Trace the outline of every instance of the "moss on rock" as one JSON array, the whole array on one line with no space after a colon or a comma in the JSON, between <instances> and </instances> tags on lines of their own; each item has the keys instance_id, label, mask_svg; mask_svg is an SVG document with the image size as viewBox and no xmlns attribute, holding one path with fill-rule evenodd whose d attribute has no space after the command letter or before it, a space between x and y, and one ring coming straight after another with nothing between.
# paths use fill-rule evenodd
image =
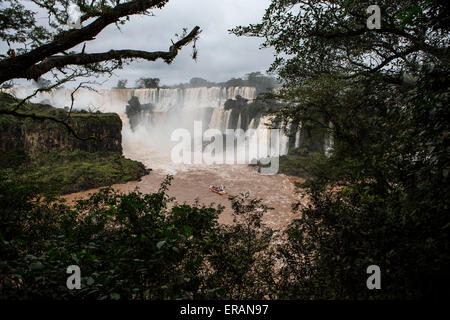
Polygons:
<instances>
[{"instance_id":1,"label":"moss on rock","mask_svg":"<svg viewBox=\"0 0 450 320\"><path fill-rule=\"evenodd\" d=\"M75 112L70 115L70 125L80 137L88 137L94 135L102 138L86 141L78 139L71 134L64 125L50 120L45 121L28 118L20 118L10 115L0 115L0 151L2 155L0 164L3 169L12 168L15 178L33 184L43 193L64 194L138 179L148 173L143 164L139 162L127 159L122 155L121 136L122 123L118 115L113 113L97 113ZM20 107L20 112L51 116L58 119L67 119L67 111L47 105L28 103ZM17 102L12 96L0 92L0 108L12 108Z\"/></svg>"}]
</instances>

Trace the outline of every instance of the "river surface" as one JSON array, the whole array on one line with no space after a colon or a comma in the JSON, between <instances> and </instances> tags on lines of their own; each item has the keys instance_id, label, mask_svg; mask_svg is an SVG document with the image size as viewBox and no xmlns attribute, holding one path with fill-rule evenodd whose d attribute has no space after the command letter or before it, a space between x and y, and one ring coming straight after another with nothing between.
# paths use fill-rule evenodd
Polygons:
<instances>
[{"instance_id":1,"label":"river surface","mask_svg":"<svg viewBox=\"0 0 450 320\"><path fill-rule=\"evenodd\" d=\"M295 178L280 175L261 175L256 168L243 164L215 164L211 165L185 164L175 164L170 157L173 146L172 134L179 128L185 128L195 137L195 129L192 133L193 122L201 120L203 129L225 130L241 128L240 117L235 127L230 127L231 110L224 110L224 103L229 99L235 99L238 95L250 101L256 98L256 89L250 87L204 88L170 89L121 89L93 91L82 88L75 93L75 107L82 109L90 107L106 112L116 112L123 122L122 133L123 154L128 158L139 161L152 170L150 174L137 181L113 185L116 190L124 193L134 190L137 186L143 194L156 192L167 174L172 174L174 178L168 192L171 197L175 197L179 203L194 203L197 198L200 204L210 205L211 203L223 205L225 209L219 218L220 223L232 223L232 212L230 202L227 195L219 195L209 190L209 185L224 185L229 196L249 192L251 197L262 199L264 204L273 208L264 218L265 222L273 228L283 228L300 214L293 213L291 207L293 203L298 202L305 204L305 199L297 192L294 184ZM156 107L150 118L142 117L136 127L132 129L126 114L126 105L133 96L137 96L141 104L151 104ZM47 93L41 93L34 98L35 102L43 101L57 107L63 107L71 104L71 90L61 89ZM265 118L251 120L248 127L256 130L255 136L264 143L270 141L269 136L261 135L266 131ZM87 197L100 188L63 196L70 202ZM19 97L27 97L33 88L14 88L14 94ZM287 154L288 138L282 135L279 144L281 154ZM240 152L248 152L246 144L235 147ZM266 157L263 153L258 157ZM207 112L212 108L213 112Z\"/></svg>"},{"instance_id":2,"label":"river surface","mask_svg":"<svg viewBox=\"0 0 450 320\"><path fill-rule=\"evenodd\" d=\"M141 181L134 181L122 184L112 185L115 190L126 193L138 187L142 193L151 193L156 192L167 174L172 174L174 178L169 188L168 195L176 198L177 203L193 204L197 198L200 204L208 205L212 203L225 206L225 211L219 216L219 222L227 224L232 223L232 210L227 195L219 195L209 190L209 185L225 185L229 196L249 192L252 197L263 199L264 204L275 209L269 211L264 218L265 223L271 228L282 229L294 219L299 217L299 213L294 213L291 208L292 204L299 201L304 203L301 193L297 193L294 183L295 179L281 174L273 175L260 175L256 168L245 165L212 165L208 166L196 165L188 165L175 171L172 165L169 170L162 168L154 167L149 175L142 177ZM63 196L69 202L88 197L90 193L99 190L94 189Z\"/></svg>"}]
</instances>

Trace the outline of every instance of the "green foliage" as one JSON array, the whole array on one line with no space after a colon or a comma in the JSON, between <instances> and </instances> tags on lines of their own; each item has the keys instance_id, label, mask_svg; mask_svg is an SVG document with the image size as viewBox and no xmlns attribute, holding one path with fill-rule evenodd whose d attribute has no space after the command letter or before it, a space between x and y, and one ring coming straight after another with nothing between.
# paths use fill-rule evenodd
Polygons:
<instances>
[{"instance_id":1,"label":"green foliage","mask_svg":"<svg viewBox=\"0 0 450 320\"><path fill-rule=\"evenodd\" d=\"M208 87L254 87L257 94L269 92L273 89L277 88L281 85L271 76L262 74L262 73L258 71L256 72L252 72L246 75L246 78L233 78L223 82L212 82L202 78L196 77L191 79L189 83L184 83L172 86L161 86L164 88L185 88Z\"/></svg>"},{"instance_id":2,"label":"green foliage","mask_svg":"<svg viewBox=\"0 0 450 320\"><path fill-rule=\"evenodd\" d=\"M169 175L155 194L142 194L137 190L128 194L121 194L106 188L71 207L50 199L45 202L36 197L35 191L4 179L0 180L0 204L3 208L0 223L0 253L2 260L0 267L0 278L1 298L16 299L44 298L63 299L150 299L263 298L272 284L264 281L271 276L274 260L268 256L261 256L261 252L266 252L272 233L261 224L261 218L267 209L256 200L243 196L232 199L236 217L235 225L227 227L218 224L217 219L222 210L198 205L174 204L166 193L171 179ZM68 265L77 265L81 267L82 290L67 290L66 285Z\"/></svg>"},{"instance_id":3,"label":"green foliage","mask_svg":"<svg viewBox=\"0 0 450 320\"><path fill-rule=\"evenodd\" d=\"M136 88L159 88L160 79L158 78L148 78L140 77L136 82Z\"/></svg>"},{"instance_id":4,"label":"green foliage","mask_svg":"<svg viewBox=\"0 0 450 320\"><path fill-rule=\"evenodd\" d=\"M293 209L302 209L301 214L284 233L277 233L263 224L261 218L268 208L245 195L231 198L235 219L233 225L219 225L217 220L222 208L172 203L166 192L170 178L165 181L158 192L146 195L137 191L122 195L107 188L72 207L48 198L45 202L36 196L40 191L17 182L17 172L6 169L0 182L0 255L0 284L2 298L115 299L204 299L209 298L242 299L281 298L294 299L408 299L445 297L450 284L449 215L449 118L448 3L443 1L377 1L382 8L382 29L369 31L366 27L365 10L372 2L347 0L309 1L273 0L260 24L236 28L235 34L266 37L265 46L274 48L278 56L273 66L283 81L284 87L275 97L281 101L281 108L275 111L276 123L296 126L301 124L304 133L309 131L309 142L280 161L281 171L308 176L305 186L309 203L305 208L298 204ZM81 290L69 291L65 286L67 265L81 265L83 280ZM367 290L367 267L373 264L381 267L381 290ZM320 138L325 131L333 136L334 144L328 159L318 152ZM250 109L248 103L227 102L227 108L255 114L261 111L260 106ZM105 164L104 171L114 176L114 169ZM242 79L233 79L233 84L246 82Z\"/></svg>"},{"instance_id":5,"label":"green foliage","mask_svg":"<svg viewBox=\"0 0 450 320\"><path fill-rule=\"evenodd\" d=\"M267 92L273 89L278 87L279 84L275 81L275 79L269 76L266 76L260 72L252 72L248 74L247 75L247 80L248 86L252 86L256 88L258 93L265 92Z\"/></svg>"},{"instance_id":6,"label":"green foliage","mask_svg":"<svg viewBox=\"0 0 450 320\"><path fill-rule=\"evenodd\" d=\"M230 299L262 299L276 297L275 257L271 242L274 237L274 231L262 223L262 217L270 208L262 204L260 200L250 198L248 193L242 195L230 197L233 210L233 224L228 226L220 225L221 231L214 235L206 242L204 248L208 254L207 285L214 289L212 297Z\"/></svg>"},{"instance_id":7,"label":"green foliage","mask_svg":"<svg viewBox=\"0 0 450 320\"><path fill-rule=\"evenodd\" d=\"M23 165L29 162L29 160L30 160L26 154L23 149L18 148L14 148L16 149L6 151L2 153L2 157L0 159L0 167L3 168L18 168Z\"/></svg>"},{"instance_id":8,"label":"green foliage","mask_svg":"<svg viewBox=\"0 0 450 320\"><path fill-rule=\"evenodd\" d=\"M304 149L295 149L290 151L287 155L281 156L279 159L279 173L287 175L300 177L303 178L312 178L313 173L320 170L322 172L324 166L318 166L318 163L326 162L327 160L323 153L319 152L310 152Z\"/></svg>"},{"instance_id":9,"label":"green foliage","mask_svg":"<svg viewBox=\"0 0 450 320\"><path fill-rule=\"evenodd\" d=\"M117 153L93 153L77 150L75 151L54 151L47 153L42 153L37 159L27 159L22 162L22 166L16 168L10 180L22 183L26 185L33 185L40 190L40 194L64 194L104 186L115 184L137 179L146 174L146 169L141 163L128 159ZM14 156L15 161L20 160L25 157L21 154Z\"/></svg>"},{"instance_id":10,"label":"green foliage","mask_svg":"<svg viewBox=\"0 0 450 320\"><path fill-rule=\"evenodd\" d=\"M121 89L127 88L126 87L128 80L124 79L119 79L121 80L118 80L116 87L116 88Z\"/></svg>"},{"instance_id":11,"label":"green foliage","mask_svg":"<svg viewBox=\"0 0 450 320\"><path fill-rule=\"evenodd\" d=\"M362 1L305 1L273 0L260 24L233 29L236 35L261 36L266 39L264 46L274 48L278 56L271 69L278 72L284 84L278 95L284 106L275 113L277 121L295 126L301 124L303 134L306 129L327 131L334 137L334 144L328 160L310 153L290 154L280 160L281 170L303 174L305 168L309 177L305 185L311 203L301 211L301 218L293 222L287 231L287 242L280 244L278 253L283 265L280 275L280 297L307 299L397 299L442 298L450 284L449 225L449 131L449 98L450 94L448 48L449 14L447 1L377 1L382 11L382 27L378 30L366 29L366 8L373 3ZM365 283L367 267L373 264L380 266L382 274L382 290L368 290Z\"/></svg>"},{"instance_id":12,"label":"green foliage","mask_svg":"<svg viewBox=\"0 0 450 320\"><path fill-rule=\"evenodd\" d=\"M26 9L25 6L16 0L2 0L0 3L0 39L8 43L20 43L31 42L32 47L35 47L37 43L47 40L50 38L51 33L43 27L38 25L36 22L35 13L31 10Z\"/></svg>"},{"instance_id":13,"label":"green foliage","mask_svg":"<svg viewBox=\"0 0 450 320\"><path fill-rule=\"evenodd\" d=\"M33 9L28 9L28 7L17 0L0 0L0 39L9 45L15 43L17 53L21 54L41 46L50 40L55 40L59 35L60 37L68 30L67 23L68 17L67 8L71 1L65 0L33 0ZM96 17L109 14L114 7L118 6L118 1L94 1L87 3L84 1L74 1L80 7L82 14L88 17ZM47 17L47 23L43 24L38 21L37 15L43 11ZM162 8L169 1L160 1L153 7L158 8ZM124 18L117 22L118 26L125 24L128 19ZM143 14L147 13L144 9Z\"/></svg>"},{"instance_id":14,"label":"green foliage","mask_svg":"<svg viewBox=\"0 0 450 320\"><path fill-rule=\"evenodd\" d=\"M448 12L450 7L446 1L431 1L427 0L415 1L405 0L393 1L385 0L376 2L382 11L381 30L369 30L366 25L368 15L365 10L374 3L370 1L351 1L343 0L309 1L273 0L260 24L238 27L230 31L240 36L244 35L264 38L263 47L272 47L276 53L276 59L270 71L277 71L283 82L293 85L302 84L318 75L339 73L350 77L359 73L367 74L383 70L385 78L396 77L400 69L404 73L417 74L420 70L417 66L419 56L423 65L434 65L437 60L448 61L448 41L444 40L450 28Z\"/></svg>"},{"instance_id":15,"label":"green foliage","mask_svg":"<svg viewBox=\"0 0 450 320\"><path fill-rule=\"evenodd\" d=\"M243 98L238 94L235 99L229 99L225 102L224 107L225 110L232 110L231 114L229 126L237 129L239 118L241 119L241 123L240 128L246 130L253 119L255 122L255 126L258 126L261 117L274 111L280 108L279 102L269 98L268 94L260 94L255 100L248 103L247 99Z\"/></svg>"},{"instance_id":16,"label":"green foliage","mask_svg":"<svg viewBox=\"0 0 450 320\"><path fill-rule=\"evenodd\" d=\"M208 80L201 78L195 77L190 79L189 84L192 87L208 87L212 85Z\"/></svg>"}]
</instances>

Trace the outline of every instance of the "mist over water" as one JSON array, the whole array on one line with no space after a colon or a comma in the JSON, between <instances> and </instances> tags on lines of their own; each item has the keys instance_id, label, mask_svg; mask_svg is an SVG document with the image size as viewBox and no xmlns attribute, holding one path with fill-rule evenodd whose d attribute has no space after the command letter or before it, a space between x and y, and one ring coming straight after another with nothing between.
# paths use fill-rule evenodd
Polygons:
<instances>
[{"instance_id":1,"label":"mist over water","mask_svg":"<svg viewBox=\"0 0 450 320\"><path fill-rule=\"evenodd\" d=\"M238 134L235 150L237 155L246 155L246 161L252 160L248 152L255 152L255 141L270 142L270 136L265 125L270 119L264 116L250 119L247 127L253 130L252 135L242 140L244 129L234 130L245 126L240 116L235 123L231 118L231 110L224 110L224 104L227 99L234 99L239 95L249 100L257 98L255 88L245 87L230 88L151 89L117 89L93 91L85 89L78 90L75 94L74 108L118 113L122 121L122 143L124 155L128 158L142 162L146 167L154 169L151 173L140 180L114 185L113 188L121 192L128 192L137 187L144 193L155 193L167 174L171 174L175 177L168 191L169 196L176 198L178 202L191 204L198 198L202 204L221 204L226 208L218 220L222 223L232 223L232 209L227 197L218 195L209 190L209 185L224 185L229 195L249 192L251 196L264 200L265 204L275 209L266 214L264 221L271 227L285 227L296 215L291 209L291 204L297 201L305 201L295 192L294 179L283 175L261 175L256 168L243 164L174 163L171 158L172 148L178 143L171 140L171 134L176 129L184 128L194 136L194 121L202 121L203 133L208 130L217 129L224 133L227 128ZM61 108L71 106L71 89L61 89L48 93L39 93L31 102L43 102ZM138 97L141 104L151 103L156 107L150 112L140 114L136 125L132 130L129 118L126 114L126 106L133 95ZM96 189L63 196L66 200L71 201L88 197ZM279 154L285 154L288 150L288 137L281 135L279 139ZM30 95L35 90L30 88L15 88L13 93L20 98ZM192 159L203 155L192 152ZM266 154L272 153L269 147L265 149ZM299 133L295 141L298 146Z\"/></svg>"},{"instance_id":2,"label":"mist over water","mask_svg":"<svg viewBox=\"0 0 450 320\"><path fill-rule=\"evenodd\" d=\"M164 172L173 174L179 171L194 170L208 165L218 166L222 163L199 163L193 160L202 157L199 150L194 150L192 142L191 163L175 163L171 157L171 151L180 141L172 141L172 135L176 129L184 129L188 131L193 139L204 134L207 130L216 129L225 135L227 130L241 129L237 131L238 135L229 136L234 146L234 162L229 159L226 154L220 154L214 151L209 152L215 157L223 159L227 164L245 163L237 158L244 158L247 164L254 159L287 154L289 138L283 134L271 146L271 134L265 124L271 119L267 117L253 118L247 126L249 130L246 134L242 129L243 124L240 116L233 128L230 121L232 110L224 110L224 104L229 99L235 99L238 95L252 102L256 97L256 89L252 87L201 87L197 88L120 89L102 90L95 91L84 88L80 88L74 95L74 109L117 113L123 122L122 135L122 143L124 155L129 158L140 161L150 168ZM36 95L31 101L41 103L47 103L59 108L70 107L72 89L59 89L48 93L44 92ZM141 105L150 104L154 107L151 111L141 113L132 129L126 113L126 105L133 96L137 97ZM35 89L29 88L14 88L12 92L17 98L23 98L33 93ZM208 142L203 142L203 151L208 150ZM202 126L200 132L194 128L194 124ZM224 148L231 146L224 140Z\"/></svg>"}]
</instances>

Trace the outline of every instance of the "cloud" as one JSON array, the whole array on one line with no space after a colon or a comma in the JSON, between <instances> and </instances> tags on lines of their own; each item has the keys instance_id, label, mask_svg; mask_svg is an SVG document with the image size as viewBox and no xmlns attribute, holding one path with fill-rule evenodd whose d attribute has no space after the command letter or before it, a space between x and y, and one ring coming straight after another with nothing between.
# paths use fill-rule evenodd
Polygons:
<instances>
[{"instance_id":1,"label":"cloud","mask_svg":"<svg viewBox=\"0 0 450 320\"><path fill-rule=\"evenodd\" d=\"M157 50L168 50L172 40L176 40L175 33L181 34L183 28L190 30L197 25L201 27L202 31L197 46L199 51L197 63L192 58L192 46L184 47L180 52L172 64L168 65L161 61L152 62L137 60L116 71L114 76L101 86L110 87L115 85L119 79L127 79L129 84L133 84L140 77L156 77L161 79L161 84L170 85L185 82L194 77L202 77L215 82L225 81L233 77L242 77L249 72L258 71L266 71L273 61L273 51L269 49L259 50L262 39L255 38L239 37L229 33L228 30L237 26L260 22L271 0L170 0L165 7L153 11L154 16L132 16L128 22L119 29L115 25L111 25L101 32L96 39L87 43L86 52L101 52L113 49L136 49L152 51ZM27 1L26 6L38 12L38 21L46 21L45 12L37 8L32 3ZM6 44L0 43L0 48L4 51ZM81 45L73 49L81 50ZM50 78L48 74L43 76Z\"/></svg>"},{"instance_id":2,"label":"cloud","mask_svg":"<svg viewBox=\"0 0 450 320\"><path fill-rule=\"evenodd\" d=\"M136 61L116 72L115 76L106 85L114 85L118 79L128 79L130 85L140 76L160 78L163 84L174 84L188 81L193 77L202 77L212 81L224 81L233 77L239 77L253 71L266 71L273 60L273 51L269 49L259 50L262 39L240 37L230 34L228 30L239 25L246 25L259 22L270 2L269 0L190 0L171 0L163 9L154 11L155 16L138 16L134 17L122 27L120 32L114 25L109 27L91 44L87 46L89 52L97 52L112 49L129 48L145 50L167 50L171 43L171 39L175 41L175 33L181 33L183 28L191 29L198 24L203 31L197 44L199 51L198 62L191 59L192 47L184 47L172 64L168 65L161 61L149 62L140 60Z\"/></svg>"}]
</instances>

